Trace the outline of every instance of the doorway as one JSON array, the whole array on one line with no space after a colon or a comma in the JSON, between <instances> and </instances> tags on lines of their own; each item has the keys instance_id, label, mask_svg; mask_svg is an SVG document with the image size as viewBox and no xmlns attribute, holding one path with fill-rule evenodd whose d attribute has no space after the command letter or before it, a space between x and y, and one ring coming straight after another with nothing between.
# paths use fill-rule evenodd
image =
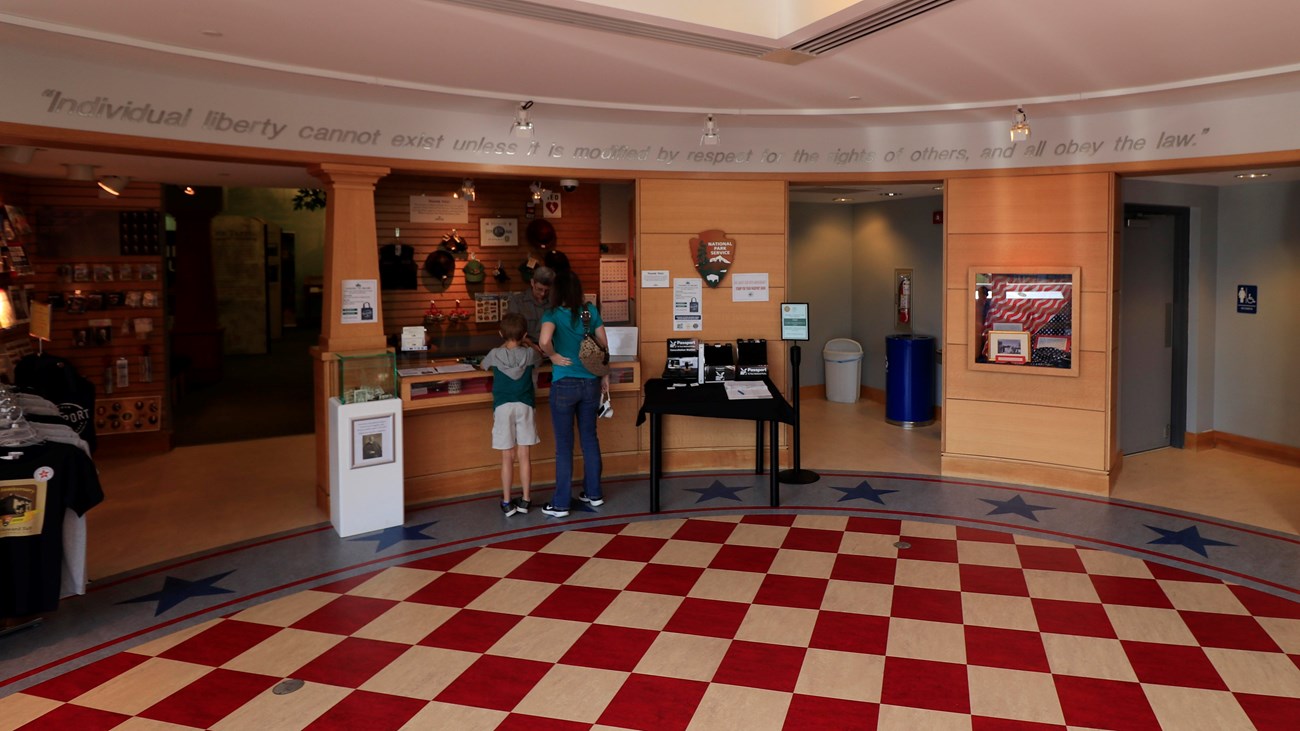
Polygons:
<instances>
[{"instance_id":1,"label":"doorway","mask_svg":"<svg viewBox=\"0 0 1300 731\"><path fill-rule=\"evenodd\" d=\"M1186 426L1186 399L1188 284L1190 212L1187 208L1127 204L1124 210L1119 308L1120 349L1119 356L1120 448L1125 455L1171 446L1182 448Z\"/></svg>"}]
</instances>

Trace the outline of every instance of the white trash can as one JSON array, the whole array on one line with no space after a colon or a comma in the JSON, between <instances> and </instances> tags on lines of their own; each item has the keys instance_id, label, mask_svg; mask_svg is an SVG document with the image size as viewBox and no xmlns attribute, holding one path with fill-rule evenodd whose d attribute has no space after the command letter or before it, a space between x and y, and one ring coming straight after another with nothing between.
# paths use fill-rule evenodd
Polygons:
<instances>
[{"instance_id":1,"label":"white trash can","mask_svg":"<svg viewBox=\"0 0 1300 731\"><path fill-rule=\"evenodd\" d=\"M860 379L863 350L860 344L854 340L843 338L836 338L828 341L823 350L825 369L826 400L841 403L857 403L860 392Z\"/></svg>"}]
</instances>

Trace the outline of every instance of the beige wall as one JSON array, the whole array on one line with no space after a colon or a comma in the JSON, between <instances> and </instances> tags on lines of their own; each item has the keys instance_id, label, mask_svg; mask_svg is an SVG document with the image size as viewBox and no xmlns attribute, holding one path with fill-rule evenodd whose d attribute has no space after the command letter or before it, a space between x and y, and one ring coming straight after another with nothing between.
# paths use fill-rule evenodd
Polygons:
<instances>
[{"instance_id":1,"label":"beige wall","mask_svg":"<svg viewBox=\"0 0 1300 731\"><path fill-rule=\"evenodd\" d=\"M945 302L942 470L947 474L986 477L1104 493L1109 490L1116 463L1115 387L1115 229L1116 189L1114 176L1106 172L1062 175L1027 175L949 180L946 187ZM992 271L999 267L1079 268L1080 282L1075 295L1074 376L1054 377L1036 369L973 367L971 355L973 335L969 273L972 266Z\"/></svg>"},{"instance_id":2,"label":"beige wall","mask_svg":"<svg viewBox=\"0 0 1300 731\"><path fill-rule=\"evenodd\" d=\"M738 338L765 338L768 342L769 371L774 382L785 392L787 352L780 340L779 305L786 297L787 198L785 181L652 179L638 181L636 265L632 275L638 295L639 351L643 378L657 377L664 368L667 338L693 336L704 342L734 342ZM689 239L718 228L737 241L736 261L718 288L703 287L703 332L675 334L672 329L672 289L639 289L640 270L668 270L672 278L697 277ZM664 419L664 468L679 469L752 464L755 429L753 422L676 417ZM768 272L770 289L768 302L732 302L731 285L734 274ZM642 450L648 450L648 429L641 429Z\"/></svg>"}]
</instances>

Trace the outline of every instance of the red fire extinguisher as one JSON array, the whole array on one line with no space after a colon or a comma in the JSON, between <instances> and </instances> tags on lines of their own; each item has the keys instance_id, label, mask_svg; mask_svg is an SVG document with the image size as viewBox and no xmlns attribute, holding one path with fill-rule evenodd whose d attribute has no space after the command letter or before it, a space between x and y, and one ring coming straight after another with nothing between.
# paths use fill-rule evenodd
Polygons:
<instances>
[{"instance_id":1,"label":"red fire extinguisher","mask_svg":"<svg viewBox=\"0 0 1300 731\"><path fill-rule=\"evenodd\" d=\"M898 296L898 321L902 324L907 324L910 320L910 277L906 276L899 277Z\"/></svg>"}]
</instances>

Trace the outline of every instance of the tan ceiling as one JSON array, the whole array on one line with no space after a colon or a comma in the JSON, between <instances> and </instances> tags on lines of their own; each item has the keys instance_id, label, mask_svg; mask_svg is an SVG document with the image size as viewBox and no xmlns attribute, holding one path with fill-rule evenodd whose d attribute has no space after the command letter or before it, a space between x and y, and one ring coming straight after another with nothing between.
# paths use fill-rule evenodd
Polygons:
<instances>
[{"instance_id":1,"label":"tan ceiling","mask_svg":"<svg viewBox=\"0 0 1300 731\"><path fill-rule=\"evenodd\" d=\"M567 0L373 0L363 3L292 0L196 3L155 0L108 3L98 0L0 0L0 44L84 58L111 67L145 67L188 78L212 78L260 87L434 108L496 108L530 98L550 117L591 120L710 113L746 116L746 124L780 128L858 124L886 118L891 124L1002 119L1020 102L1037 118L1180 104L1300 88L1300 3L1296 0L956 0L797 65L774 63L738 53L697 47L692 39L785 50L827 29L880 10L885 2L802 1L834 12L776 37L717 27L697 13L711 3L664 2L662 17L635 11L638 2L585 3ZM157 162L154 178L174 183L182 173L201 184L306 185L300 170L189 163L180 170ZM23 172L2 161L0 171L38 175L63 173L52 151ZM785 1L751 4L779 14ZM670 35L675 41L644 37L645 30Z\"/></svg>"}]
</instances>

